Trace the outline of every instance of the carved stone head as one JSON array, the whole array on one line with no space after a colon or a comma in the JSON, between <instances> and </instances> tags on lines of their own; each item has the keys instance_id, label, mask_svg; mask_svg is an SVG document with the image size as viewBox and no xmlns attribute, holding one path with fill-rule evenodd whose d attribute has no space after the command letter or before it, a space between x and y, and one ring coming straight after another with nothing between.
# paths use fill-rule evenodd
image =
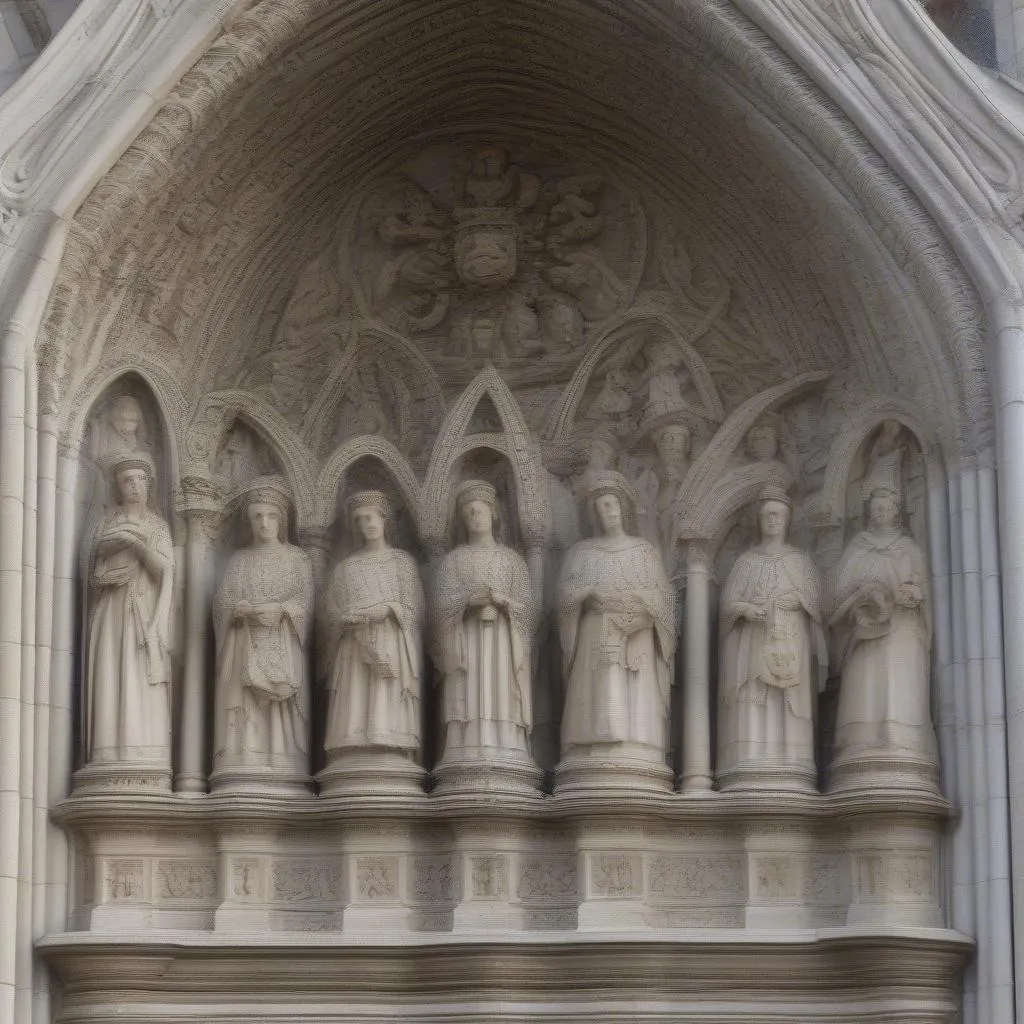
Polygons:
<instances>
[{"instance_id":1,"label":"carved stone head","mask_svg":"<svg viewBox=\"0 0 1024 1024\"><path fill-rule=\"evenodd\" d=\"M754 425L747 433L745 442L746 450L750 457L757 461L771 461L777 458L779 447L779 433L777 424L772 419L764 419Z\"/></svg>"},{"instance_id":2,"label":"carved stone head","mask_svg":"<svg viewBox=\"0 0 1024 1024\"><path fill-rule=\"evenodd\" d=\"M457 230L454 252L455 269L461 281L472 287L491 290L502 288L511 282L517 270L517 234L515 225L502 210L490 211L473 211Z\"/></svg>"},{"instance_id":3,"label":"carved stone head","mask_svg":"<svg viewBox=\"0 0 1024 1024\"><path fill-rule=\"evenodd\" d=\"M111 463L111 475L115 483L119 504L124 505L147 505L155 477L155 467L152 459L147 452L124 452Z\"/></svg>"},{"instance_id":4,"label":"carved stone head","mask_svg":"<svg viewBox=\"0 0 1024 1024\"><path fill-rule=\"evenodd\" d=\"M873 531L884 532L899 528L901 507L900 497L893 489L886 487L876 487L871 491L867 504L867 520L869 529Z\"/></svg>"},{"instance_id":5,"label":"carved stone head","mask_svg":"<svg viewBox=\"0 0 1024 1024\"><path fill-rule=\"evenodd\" d=\"M377 542L387 543L387 533L391 518L391 507L386 495L382 492L374 490L356 492L346 502L352 533L362 547Z\"/></svg>"},{"instance_id":6,"label":"carved stone head","mask_svg":"<svg viewBox=\"0 0 1024 1024\"><path fill-rule=\"evenodd\" d=\"M230 503L233 508L241 512L250 529L253 543L259 545L280 542L287 542L288 514L291 503L291 493L283 478L276 476L256 477L233 496Z\"/></svg>"}]
</instances>

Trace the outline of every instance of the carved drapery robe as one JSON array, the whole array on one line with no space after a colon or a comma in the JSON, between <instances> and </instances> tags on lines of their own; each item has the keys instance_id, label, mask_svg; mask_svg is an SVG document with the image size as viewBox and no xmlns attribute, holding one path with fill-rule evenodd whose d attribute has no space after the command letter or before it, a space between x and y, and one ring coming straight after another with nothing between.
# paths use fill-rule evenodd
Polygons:
<instances>
[{"instance_id":1,"label":"carved drapery robe","mask_svg":"<svg viewBox=\"0 0 1024 1024\"><path fill-rule=\"evenodd\" d=\"M147 509L138 520L131 520L122 508L108 513L97 526L92 542L89 575L88 663L85 698L86 763L160 762L169 764L171 738L169 684L170 679L169 646L173 577L173 550L169 528L162 518ZM101 555L100 546L127 527L140 534L151 557L163 568L158 578L137 555L127 548Z\"/></svg>"},{"instance_id":2,"label":"carved drapery robe","mask_svg":"<svg viewBox=\"0 0 1024 1024\"><path fill-rule=\"evenodd\" d=\"M828 663L821 621L821 587L819 573L808 555L789 546L776 554L755 548L742 553L732 568L722 594L720 627L721 649L718 770L765 765L792 765L815 771L813 719L814 687L822 683ZM740 615L738 606L744 603L766 608L765 621L752 620Z\"/></svg>"},{"instance_id":3,"label":"carved drapery robe","mask_svg":"<svg viewBox=\"0 0 1024 1024\"><path fill-rule=\"evenodd\" d=\"M304 651L313 605L313 589L310 559L302 550L289 544L265 548L249 547L233 555L214 601L214 619L217 642L217 667L214 769L238 766L287 769L304 773L308 770L307 682ZM244 600L253 605L276 603L283 607L281 620L266 625L251 618L233 621L235 607Z\"/></svg>"},{"instance_id":4,"label":"carved drapery robe","mask_svg":"<svg viewBox=\"0 0 1024 1024\"><path fill-rule=\"evenodd\" d=\"M675 637L675 602L657 549L645 540L632 536L613 540L597 538L580 542L570 551L559 582L558 607L565 676L567 683L562 730L563 754L574 748L611 744L635 744L649 749L635 753L661 762L668 745L668 719ZM595 587L615 589L615 601L602 611L586 606Z\"/></svg>"},{"instance_id":5,"label":"carved drapery robe","mask_svg":"<svg viewBox=\"0 0 1024 1024\"><path fill-rule=\"evenodd\" d=\"M494 545L461 545L447 554L438 570L435 599L435 641L443 674L443 703L445 727L445 759L461 755L478 756L477 749L486 747L527 752L532 722L530 643L532 591L525 559L509 547ZM482 586L491 587L496 603L483 609L469 605L473 590Z\"/></svg>"},{"instance_id":6,"label":"carved drapery robe","mask_svg":"<svg viewBox=\"0 0 1024 1024\"><path fill-rule=\"evenodd\" d=\"M837 569L834 624L845 631L841 681L836 724L837 759L871 751L903 752L937 760L937 747L931 720L929 691L931 628L925 558L916 543L906 534L863 532L854 537L844 552ZM907 585L917 588L922 600L907 601L904 589Z\"/></svg>"},{"instance_id":7,"label":"carved drapery robe","mask_svg":"<svg viewBox=\"0 0 1024 1024\"><path fill-rule=\"evenodd\" d=\"M377 552L362 552L345 559L334 571L328 594L328 611L337 631L337 646L329 683L330 695L325 741L327 751L379 747L402 750L414 755L419 750L422 659L423 594L415 560L406 552L390 548ZM388 608L387 618L354 624L341 624L339 619L382 605Z\"/></svg>"}]
</instances>

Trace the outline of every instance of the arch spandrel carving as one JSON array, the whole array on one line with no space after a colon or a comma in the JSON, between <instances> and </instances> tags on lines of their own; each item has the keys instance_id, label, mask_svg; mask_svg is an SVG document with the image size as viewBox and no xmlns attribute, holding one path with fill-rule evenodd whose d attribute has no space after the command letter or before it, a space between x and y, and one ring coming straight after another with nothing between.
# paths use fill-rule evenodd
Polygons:
<instances>
[{"instance_id":1,"label":"arch spandrel carving","mask_svg":"<svg viewBox=\"0 0 1024 1024\"><path fill-rule=\"evenodd\" d=\"M475 447L491 448L506 457L511 467L515 483L519 525L527 544L541 545L550 532L550 509L540 452L528 428L516 399L495 367L487 366L475 379L452 406L436 440L423 487L422 518L425 536L439 542L446 532L451 510L455 469L464 455ZM469 433L472 417L484 394L490 398L501 420L501 434L474 435Z\"/></svg>"},{"instance_id":2,"label":"arch spandrel carving","mask_svg":"<svg viewBox=\"0 0 1024 1024\"><path fill-rule=\"evenodd\" d=\"M215 459L228 431L236 419L242 419L256 429L271 449L292 489L296 512L297 527L318 526L316 494L316 463L302 440L280 414L257 395L239 390L208 393L201 399L188 429L185 446L190 468L189 475L207 478L213 474Z\"/></svg>"},{"instance_id":3,"label":"arch spandrel carving","mask_svg":"<svg viewBox=\"0 0 1024 1024\"><path fill-rule=\"evenodd\" d=\"M855 458L872 431L886 420L897 420L915 436L924 456L929 482L938 482L942 475L936 452L923 441L927 437L920 419L919 412L911 403L894 396L883 396L868 402L845 421L830 445L824 483L820 492L813 496L809 504L809 519L823 526L839 527L843 525L846 514L846 492Z\"/></svg>"}]
</instances>

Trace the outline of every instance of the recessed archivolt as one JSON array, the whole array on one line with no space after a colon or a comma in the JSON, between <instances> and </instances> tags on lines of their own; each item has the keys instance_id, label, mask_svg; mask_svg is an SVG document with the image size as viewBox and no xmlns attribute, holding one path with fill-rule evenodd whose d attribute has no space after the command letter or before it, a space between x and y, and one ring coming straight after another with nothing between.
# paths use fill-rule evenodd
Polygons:
<instances>
[{"instance_id":1,"label":"recessed archivolt","mask_svg":"<svg viewBox=\"0 0 1024 1024\"><path fill-rule=\"evenodd\" d=\"M979 339L981 315L975 295L931 222L853 129L773 46L725 3L518 1L500 4L329 4L324 0L262 0L237 21L188 72L149 126L78 211L57 290L79 303L101 304L110 293L110 271L133 261L134 287L125 288L121 316L108 318L92 349L113 358L120 346L147 345L177 373L199 368L192 387L225 386L256 345L265 344L301 267L334 241L337 219L358 188L396 166L426 141L469 134L529 138L615 174L675 216L701 252L731 278L744 306L747 332L783 344L795 369L847 362L866 391L911 388L943 421L934 425L949 447L975 448L987 443L990 428ZM53 345L70 345L76 321L64 300L52 308L46 334ZM155 291L177 319L169 331L145 321L140 294Z\"/></svg>"}]
</instances>

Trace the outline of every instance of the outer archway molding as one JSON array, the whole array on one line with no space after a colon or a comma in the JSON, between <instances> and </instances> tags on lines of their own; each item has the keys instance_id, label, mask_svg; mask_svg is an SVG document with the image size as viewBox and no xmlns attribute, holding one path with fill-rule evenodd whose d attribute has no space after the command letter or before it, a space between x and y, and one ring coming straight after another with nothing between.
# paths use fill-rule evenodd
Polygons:
<instances>
[{"instance_id":1,"label":"outer archway molding","mask_svg":"<svg viewBox=\"0 0 1024 1024\"><path fill-rule=\"evenodd\" d=\"M948 561L948 584L962 601L977 596L987 630L965 640L959 684L969 686L965 665L972 659L986 663L981 718L956 719L958 729L988 723L992 735L977 734L991 779L1002 780L1000 758L1008 747L1009 800L1017 822L1011 863L1018 905L1024 905L1024 604L1024 315L1019 282L1024 278L1024 242L1020 227L1023 104L1011 88L967 66L913 4L864 0L712 0L676 5L650 3L664 17L699 23L728 59L741 65L783 116L802 129L877 217L891 216L890 249L948 322L967 396L985 403L985 369L992 384L999 446L1000 515L996 521L994 455L986 430L960 440L963 457L934 506L948 502L961 530ZM67 779L48 769L48 741L68 725L50 699L51 672L64 664L48 655L54 614L67 614L72 580L45 545L56 533L61 468L59 386L72 351L40 345L39 329L73 219L91 190L129 150L133 159L110 174L103 223L94 224L96 244L107 244L117 224L118 190L128 203L134 188L158 189L176 147L220 101L213 89L189 107L161 108L184 74L214 44L224 92L263 63L324 4L285 0L158 3L148 0L86 0L25 77L0 100L0 363L0 501L5 541L0 557L0 773L0 937L15 954L0 961L0 1020L50 1019L46 982L36 978L32 941L63 929L67 851L56 831L33 826L66 791ZM953 924L979 935L979 954L964 1005L968 1021L1007 1023L1013 1018L1009 896L1005 886L1007 807L998 792L975 791L963 777L956 795L963 804L986 802L985 810L966 813L952 853L965 867L952 898ZM979 344L980 308L971 294L942 295L942 285L962 269L971 277L988 319L987 347ZM1014 946L1019 1003L1024 1005L1024 942ZM277 40L252 20L254 10L277 17ZM998 524L1002 551L991 545ZM896 183L876 154L903 180ZM35 536L45 556L36 560Z\"/></svg>"}]
</instances>

